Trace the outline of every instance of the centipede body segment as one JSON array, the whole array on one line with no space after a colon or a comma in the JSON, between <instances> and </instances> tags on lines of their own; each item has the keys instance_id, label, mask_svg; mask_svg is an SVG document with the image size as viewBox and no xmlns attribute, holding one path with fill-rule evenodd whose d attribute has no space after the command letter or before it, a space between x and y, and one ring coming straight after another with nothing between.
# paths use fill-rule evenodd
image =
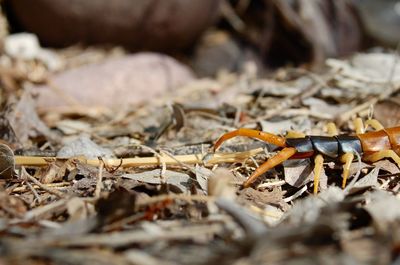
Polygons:
<instances>
[{"instance_id":1,"label":"centipede body segment","mask_svg":"<svg viewBox=\"0 0 400 265\"><path fill-rule=\"evenodd\" d=\"M314 157L315 166L314 171L314 193L318 192L319 178L325 158L334 159L343 163L343 178L342 187L346 187L346 182L349 175L350 166L357 153L364 161L374 162L384 158L392 158L400 168L400 127L388 128L383 128L377 120L369 120L366 124L371 126L377 130L365 133L364 128L360 128L360 120L356 120L355 124L358 132L364 132L353 135L312 136L307 136L299 138L287 138L264 132L255 130L242 128L225 134L219 138L214 146L214 151L224 142L229 139L238 136L245 136L255 138L275 145L281 149L277 154L269 159L256 169L248 179L243 184L244 188L250 186L257 178L270 169L289 159L297 159Z\"/></svg>"}]
</instances>

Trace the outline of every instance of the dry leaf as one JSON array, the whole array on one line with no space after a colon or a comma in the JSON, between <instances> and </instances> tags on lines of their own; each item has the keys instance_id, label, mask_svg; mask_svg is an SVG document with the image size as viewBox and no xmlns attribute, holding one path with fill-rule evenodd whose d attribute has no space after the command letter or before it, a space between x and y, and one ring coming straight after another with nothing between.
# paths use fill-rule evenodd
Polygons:
<instances>
[{"instance_id":1,"label":"dry leaf","mask_svg":"<svg viewBox=\"0 0 400 265\"><path fill-rule=\"evenodd\" d=\"M42 122L37 114L36 110L36 106L33 98L29 89L25 89L21 97L14 107L12 108L11 112L6 114L7 119L12 126L13 131L20 142L24 145L28 145L28 140L33 138L37 138L41 136L45 136L48 140L57 141L58 137Z\"/></svg>"},{"instance_id":2,"label":"dry leaf","mask_svg":"<svg viewBox=\"0 0 400 265\"><path fill-rule=\"evenodd\" d=\"M209 169L202 166L196 165L195 169L196 175L196 179L202 190L207 194L208 192L208 183L209 177L211 177L214 173L210 170Z\"/></svg>"},{"instance_id":3,"label":"dry leaf","mask_svg":"<svg viewBox=\"0 0 400 265\"><path fill-rule=\"evenodd\" d=\"M40 168L36 171L35 176L38 177L40 182L44 184L47 184L59 181L61 181L64 175L65 174L58 174L59 171L60 173L60 167L54 163L51 163L50 165L46 167ZM66 171L62 172L65 173L65 172Z\"/></svg>"},{"instance_id":4,"label":"dry leaf","mask_svg":"<svg viewBox=\"0 0 400 265\"><path fill-rule=\"evenodd\" d=\"M121 176L122 178L135 180L151 184L156 184L160 185L160 184L164 183L168 184L177 188L180 193L188 193L193 182L189 175L184 173L167 170L163 172L163 176L161 176L161 169L154 169L156 170L147 171L139 173L129 174L125 174Z\"/></svg>"},{"instance_id":5,"label":"dry leaf","mask_svg":"<svg viewBox=\"0 0 400 265\"><path fill-rule=\"evenodd\" d=\"M89 208L92 206L88 204L88 203L81 199L81 198L76 197L69 200L68 199L67 206L67 211L69 215L69 221L73 221L82 220L88 218L90 212ZM93 213L93 208L92 211Z\"/></svg>"},{"instance_id":6,"label":"dry leaf","mask_svg":"<svg viewBox=\"0 0 400 265\"><path fill-rule=\"evenodd\" d=\"M233 199L236 197L235 192L233 185L229 183L234 180L234 176L231 171L225 168L219 168L214 171L212 176L208 179L208 195L211 196L222 197L226 199Z\"/></svg>"},{"instance_id":7,"label":"dry leaf","mask_svg":"<svg viewBox=\"0 0 400 265\"><path fill-rule=\"evenodd\" d=\"M376 191L369 194L369 200L366 202L370 201L364 208L368 211L372 218L376 226L384 230L389 229L390 225L395 221L400 220L400 200L395 196L389 193L381 191Z\"/></svg>"},{"instance_id":8,"label":"dry leaf","mask_svg":"<svg viewBox=\"0 0 400 265\"><path fill-rule=\"evenodd\" d=\"M286 221L292 224L297 225L314 224L319 217L321 213L322 208L328 205L332 205L336 203L341 202L345 198L345 194L343 190L337 187L332 186L318 194L318 196L310 196L302 200L295 202L294 206L291 210L287 212Z\"/></svg>"},{"instance_id":9,"label":"dry leaf","mask_svg":"<svg viewBox=\"0 0 400 265\"><path fill-rule=\"evenodd\" d=\"M400 171L397 165L389 160L388 159L384 159L374 163L373 164L375 167L380 168L390 173L391 174L396 174L400 173Z\"/></svg>"},{"instance_id":10,"label":"dry leaf","mask_svg":"<svg viewBox=\"0 0 400 265\"><path fill-rule=\"evenodd\" d=\"M288 160L283 163L284 169L285 181L290 185L298 188L314 180L314 174L313 172L314 166L310 159L299 159L297 160ZM319 184L322 190L327 188L327 176L324 168L322 168Z\"/></svg>"},{"instance_id":11,"label":"dry leaf","mask_svg":"<svg viewBox=\"0 0 400 265\"><path fill-rule=\"evenodd\" d=\"M6 179L8 179L12 178L15 174L14 167L15 164L13 150L12 152L11 148L4 144L0 144L0 180L1 178Z\"/></svg>"},{"instance_id":12,"label":"dry leaf","mask_svg":"<svg viewBox=\"0 0 400 265\"><path fill-rule=\"evenodd\" d=\"M380 169L381 168L378 167L374 168L366 175L362 178L356 182L352 188L361 188L377 186L378 184L378 177Z\"/></svg>"}]
</instances>

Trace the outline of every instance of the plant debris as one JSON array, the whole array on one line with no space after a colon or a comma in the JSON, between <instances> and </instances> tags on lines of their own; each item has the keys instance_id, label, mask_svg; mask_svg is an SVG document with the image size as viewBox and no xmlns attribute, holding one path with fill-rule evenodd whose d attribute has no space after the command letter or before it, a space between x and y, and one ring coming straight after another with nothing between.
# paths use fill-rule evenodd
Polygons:
<instances>
[{"instance_id":1,"label":"plant debris","mask_svg":"<svg viewBox=\"0 0 400 265\"><path fill-rule=\"evenodd\" d=\"M327 136L328 122L335 122L341 134L354 134L353 119L377 117L385 126L398 126L400 118L400 70L398 54L387 51L362 53L343 59L324 59L326 55L351 51L360 41L355 37L342 47L338 37L319 47L318 40L322 27L331 27L324 16L322 26L314 16L323 7L303 1L298 10L283 1L272 1L280 20L289 22L284 31L294 38L293 30L298 29L310 50L304 55L324 64L317 72L301 67L285 67L268 74L257 73L257 61L239 61L240 71L234 73L221 71L214 77L196 78L189 68L164 55L147 53L132 55L103 48L84 49L75 47L51 51L40 47L33 35L21 35L8 39L7 53L0 55L0 80L4 88L0 95L2 109L0 121L0 264L287 264L395 264L399 263L400 221L400 169L393 159L383 159L374 163L356 160L350 165L350 175L346 187L342 188L342 162L338 159L325 159L317 193L313 196L314 158L289 160L265 173L247 189L241 185L260 165L277 153L276 146L246 137L237 137L228 141L214 154L212 147L216 139L225 133L240 128L261 130L283 136L290 132ZM250 18L237 16L225 0L223 14L238 34L250 39L256 45L262 44L265 38L255 39L241 28L241 23ZM331 7L347 11L334 16L336 22L351 14L348 6L339 1ZM302 10L311 12L310 28L305 28L298 20ZM242 56L237 40L224 39L238 58ZM18 58L13 42L29 49ZM269 52L277 49L278 40L270 40L274 45ZM230 70L236 67L232 61L227 61ZM197 58L198 68L205 62ZM198 50L196 56L209 52ZM339 34L345 25L340 23Z\"/></svg>"}]
</instances>

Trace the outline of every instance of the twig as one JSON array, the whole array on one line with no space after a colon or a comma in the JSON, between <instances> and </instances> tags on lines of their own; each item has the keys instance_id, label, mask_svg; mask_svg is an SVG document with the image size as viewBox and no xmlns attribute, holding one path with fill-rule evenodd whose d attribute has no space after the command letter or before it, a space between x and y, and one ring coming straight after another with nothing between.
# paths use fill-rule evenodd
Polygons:
<instances>
[{"instance_id":1,"label":"twig","mask_svg":"<svg viewBox=\"0 0 400 265\"><path fill-rule=\"evenodd\" d=\"M193 240L194 237L215 235L223 231L223 225L216 223L212 224L192 225L193 226L175 228L167 231L160 231L156 233L150 233L147 231L139 230L131 230L120 232L101 234L89 234L82 236L82 235L59 238L47 238L39 241L41 244L49 246L54 245L66 247L67 246L83 247L90 246L94 246L121 247L134 244L136 243L145 244L156 242L171 240Z\"/></svg>"},{"instance_id":2,"label":"twig","mask_svg":"<svg viewBox=\"0 0 400 265\"><path fill-rule=\"evenodd\" d=\"M61 183L57 183L41 184L49 188L63 188L67 186L69 186L72 184L69 182L59 182ZM27 187L23 186L22 187L18 187L9 189L8 192L11 193L23 192L27 191ZM31 186L35 189L39 187L36 185Z\"/></svg>"},{"instance_id":3,"label":"twig","mask_svg":"<svg viewBox=\"0 0 400 265\"><path fill-rule=\"evenodd\" d=\"M167 165L179 165L177 159L180 163L191 164L203 164L203 154L183 155L174 156L174 159L162 153L159 157L146 157L128 158L122 159L122 164L120 159L103 159L104 163L110 166L116 166L120 165L122 168L144 166L155 166L160 165L162 161ZM231 153L215 153L207 160L207 164L211 165L221 163L232 163L241 162L249 157L264 151L262 148L257 148L248 151ZM53 162L65 160L65 158L49 157L16 156L15 157L15 161L16 165L27 166L45 166ZM90 159L76 158L82 163L94 166L99 166L100 162L98 159Z\"/></svg>"},{"instance_id":4,"label":"twig","mask_svg":"<svg viewBox=\"0 0 400 265\"><path fill-rule=\"evenodd\" d=\"M283 201L287 203L294 200L295 199L299 197L307 190L307 186L305 184L301 189L294 194L290 196L283 199Z\"/></svg>"},{"instance_id":5,"label":"twig","mask_svg":"<svg viewBox=\"0 0 400 265\"><path fill-rule=\"evenodd\" d=\"M166 195L161 195L143 199L138 200L137 205L140 207L145 206L159 202L161 202L167 200L183 200L188 202L197 201L201 201L205 202L214 200L215 198L211 196L200 195L196 195L176 194L168 194Z\"/></svg>"},{"instance_id":6,"label":"twig","mask_svg":"<svg viewBox=\"0 0 400 265\"><path fill-rule=\"evenodd\" d=\"M34 209L33 209L25 213L24 219L26 220L30 220L38 218L48 213L52 212L66 208L66 204L67 200L63 199L51 203Z\"/></svg>"},{"instance_id":7,"label":"twig","mask_svg":"<svg viewBox=\"0 0 400 265\"><path fill-rule=\"evenodd\" d=\"M160 160L159 165L161 162L162 168L160 172L160 177L161 181L165 183L166 181L165 175L166 169L166 164L162 156L156 151L152 148L148 146L140 144L136 145L142 148L148 150L152 153ZM121 167L123 163L123 159L122 161L120 160L119 168L120 167Z\"/></svg>"},{"instance_id":8,"label":"twig","mask_svg":"<svg viewBox=\"0 0 400 265\"><path fill-rule=\"evenodd\" d=\"M97 180L95 192L95 198L98 199L100 198L100 195L102 187L103 171L104 166L104 162L100 159L100 163L99 167Z\"/></svg>"},{"instance_id":9,"label":"twig","mask_svg":"<svg viewBox=\"0 0 400 265\"><path fill-rule=\"evenodd\" d=\"M28 182L26 182L27 187L28 185L29 190L31 190L35 198L39 205L41 203L41 199L39 195L33 186Z\"/></svg>"},{"instance_id":10,"label":"twig","mask_svg":"<svg viewBox=\"0 0 400 265\"><path fill-rule=\"evenodd\" d=\"M231 25L237 32L243 32L245 28L245 24L241 19L235 12L235 11L227 0L223 0L221 3L221 5L220 9L222 14Z\"/></svg>"},{"instance_id":11,"label":"twig","mask_svg":"<svg viewBox=\"0 0 400 265\"><path fill-rule=\"evenodd\" d=\"M22 172L27 179L32 182L40 188L45 191L58 197L59 198L63 198L65 197L63 193L62 193L57 190L55 190L44 185L39 181L35 178L30 175L24 168L22 168Z\"/></svg>"},{"instance_id":12,"label":"twig","mask_svg":"<svg viewBox=\"0 0 400 265\"><path fill-rule=\"evenodd\" d=\"M257 188L258 189L262 188L266 188L280 186L284 185L287 182L283 180L278 180L280 181L271 182L263 183L258 185Z\"/></svg>"},{"instance_id":13,"label":"twig","mask_svg":"<svg viewBox=\"0 0 400 265\"><path fill-rule=\"evenodd\" d=\"M182 162L175 158L175 156L164 150L161 150L160 153L163 154L164 154L176 161L176 163L184 168L188 169L189 170L194 174L196 174L196 169L191 166L187 164Z\"/></svg>"}]
</instances>

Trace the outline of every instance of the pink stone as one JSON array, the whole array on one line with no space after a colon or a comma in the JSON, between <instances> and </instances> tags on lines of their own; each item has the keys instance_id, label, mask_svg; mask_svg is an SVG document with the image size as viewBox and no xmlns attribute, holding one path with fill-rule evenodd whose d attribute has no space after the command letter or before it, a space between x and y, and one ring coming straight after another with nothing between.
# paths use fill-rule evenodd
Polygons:
<instances>
[{"instance_id":1,"label":"pink stone","mask_svg":"<svg viewBox=\"0 0 400 265\"><path fill-rule=\"evenodd\" d=\"M42 110L57 107L64 107L70 105L71 98L82 106L99 107L120 107L129 104L136 104L151 100L172 91L176 88L194 79L194 76L190 69L169 56L153 53L139 53L134 55L130 55L117 59L111 59L102 63L83 66L60 73L50 78L53 88L46 86L35 86L34 91L38 93L37 104L38 108Z\"/></svg>"}]
</instances>

